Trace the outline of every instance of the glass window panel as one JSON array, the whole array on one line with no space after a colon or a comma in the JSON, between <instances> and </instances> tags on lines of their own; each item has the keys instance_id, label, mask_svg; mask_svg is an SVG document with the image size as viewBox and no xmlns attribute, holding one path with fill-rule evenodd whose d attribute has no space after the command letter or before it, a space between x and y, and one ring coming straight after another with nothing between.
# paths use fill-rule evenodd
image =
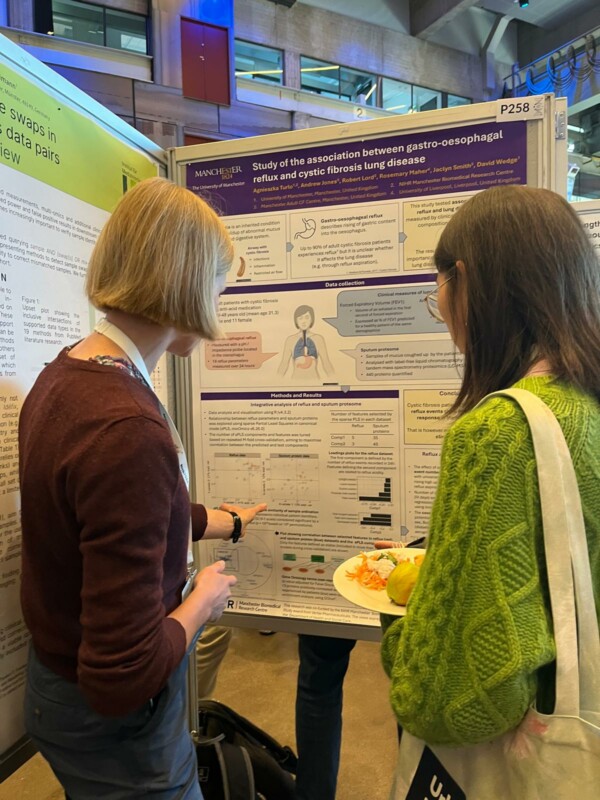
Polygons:
<instances>
[{"instance_id":1,"label":"glass window panel","mask_svg":"<svg viewBox=\"0 0 600 800\"><path fill-rule=\"evenodd\" d=\"M301 88L310 91L316 92L325 96L339 98L340 96L340 69L339 65L310 58L301 55Z\"/></svg>"},{"instance_id":2,"label":"glass window panel","mask_svg":"<svg viewBox=\"0 0 600 800\"><path fill-rule=\"evenodd\" d=\"M146 18L140 15L114 10L106 8L106 46L145 54L148 52L147 43Z\"/></svg>"},{"instance_id":3,"label":"glass window panel","mask_svg":"<svg viewBox=\"0 0 600 800\"><path fill-rule=\"evenodd\" d=\"M279 84L283 84L283 58L281 50L267 47L235 39L235 71L236 77L241 77L267 81Z\"/></svg>"},{"instance_id":4,"label":"glass window panel","mask_svg":"<svg viewBox=\"0 0 600 800\"><path fill-rule=\"evenodd\" d=\"M448 95L448 107L453 107L458 106L467 105L472 103L471 99L465 97L449 94Z\"/></svg>"},{"instance_id":5,"label":"glass window panel","mask_svg":"<svg viewBox=\"0 0 600 800\"><path fill-rule=\"evenodd\" d=\"M413 86L413 108L417 111L425 111L437 109L442 107L442 93L420 86Z\"/></svg>"},{"instance_id":6,"label":"glass window panel","mask_svg":"<svg viewBox=\"0 0 600 800\"><path fill-rule=\"evenodd\" d=\"M382 106L385 110L392 111L401 114L410 113L412 106L412 85L407 83L387 78L382 78Z\"/></svg>"},{"instance_id":7,"label":"glass window panel","mask_svg":"<svg viewBox=\"0 0 600 800\"><path fill-rule=\"evenodd\" d=\"M344 67L340 67L340 94L341 98L353 102L372 106L376 105L377 99L377 80L376 76Z\"/></svg>"},{"instance_id":8,"label":"glass window panel","mask_svg":"<svg viewBox=\"0 0 600 800\"><path fill-rule=\"evenodd\" d=\"M104 45L104 25L103 8L74 0L53 0L53 28L55 36L98 45Z\"/></svg>"}]
</instances>

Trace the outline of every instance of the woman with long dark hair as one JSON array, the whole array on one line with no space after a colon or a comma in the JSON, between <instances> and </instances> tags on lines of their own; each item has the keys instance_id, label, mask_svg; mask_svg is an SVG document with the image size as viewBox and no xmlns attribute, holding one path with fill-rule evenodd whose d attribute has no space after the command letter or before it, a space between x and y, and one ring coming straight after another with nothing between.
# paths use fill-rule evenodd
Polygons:
<instances>
[{"instance_id":1,"label":"woman with long dark hair","mask_svg":"<svg viewBox=\"0 0 600 800\"><path fill-rule=\"evenodd\" d=\"M451 218L436 248L437 288L427 298L430 313L446 323L457 347L464 355L464 375L452 412L458 416L445 435L437 493L431 516L427 554L405 618L384 619L383 663L391 679L391 705L404 731L431 745L465 746L492 741L517 727L534 701L542 712L553 711L555 646L549 597L536 462L528 421L516 402L506 397L485 398L489 393L515 386L537 395L557 417L571 454L580 492L595 595L596 614L600 614L600 265L574 210L557 193L519 186L488 189L467 201Z\"/></svg>"}]
</instances>

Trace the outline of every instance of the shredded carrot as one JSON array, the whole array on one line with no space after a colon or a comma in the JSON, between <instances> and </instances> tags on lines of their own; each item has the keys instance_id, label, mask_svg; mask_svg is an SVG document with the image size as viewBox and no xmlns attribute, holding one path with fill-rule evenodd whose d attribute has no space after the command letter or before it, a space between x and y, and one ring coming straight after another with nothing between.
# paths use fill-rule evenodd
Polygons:
<instances>
[{"instance_id":1,"label":"shredded carrot","mask_svg":"<svg viewBox=\"0 0 600 800\"><path fill-rule=\"evenodd\" d=\"M360 553L361 563L354 571L347 571L346 573L349 578L356 580L363 586L370 589L380 590L385 588L388 582L367 566L367 557L364 553Z\"/></svg>"},{"instance_id":2,"label":"shredded carrot","mask_svg":"<svg viewBox=\"0 0 600 800\"><path fill-rule=\"evenodd\" d=\"M346 571L347 577L353 580L357 580L363 587L375 590L381 590L386 588L387 584L387 579L382 577L368 566L368 556L364 553L360 553L361 563L352 571ZM424 559L424 555L419 554L415 556L413 560L416 565L420 566ZM398 564L412 560L409 558L397 558Z\"/></svg>"}]
</instances>

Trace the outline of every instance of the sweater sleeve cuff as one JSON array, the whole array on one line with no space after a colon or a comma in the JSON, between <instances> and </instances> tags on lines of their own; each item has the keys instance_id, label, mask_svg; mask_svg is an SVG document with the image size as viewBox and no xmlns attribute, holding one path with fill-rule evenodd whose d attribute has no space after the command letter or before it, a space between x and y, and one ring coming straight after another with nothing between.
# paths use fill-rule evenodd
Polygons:
<instances>
[{"instance_id":1,"label":"sweater sleeve cuff","mask_svg":"<svg viewBox=\"0 0 600 800\"><path fill-rule=\"evenodd\" d=\"M175 665L179 664L185 655L186 649L186 634L184 629L179 621L171 617L165 618L165 633L171 644L174 662Z\"/></svg>"},{"instance_id":2,"label":"sweater sleeve cuff","mask_svg":"<svg viewBox=\"0 0 600 800\"><path fill-rule=\"evenodd\" d=\"M198 541L203 537L207 526L207 510L202 504L191 504L192 534L192 541Z\"/></svg>"}]
</instances>

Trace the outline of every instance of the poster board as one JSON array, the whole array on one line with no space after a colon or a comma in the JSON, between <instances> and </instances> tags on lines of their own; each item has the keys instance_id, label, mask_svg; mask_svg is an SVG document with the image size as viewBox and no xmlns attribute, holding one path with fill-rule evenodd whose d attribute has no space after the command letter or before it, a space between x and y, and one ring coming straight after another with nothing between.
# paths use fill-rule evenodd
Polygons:
<instances>
[{"instance_id":1,"label":"poster board","mask_svg":"<svg viewBox=\"0 0 600 800\"><path fill-rule=\"evenodd\" d=\"M165 170L166 157L161 149L9 40L0 35L0 721L0 781L32 754L25 736L22 713L28 634L21 616L19 597L20 551L17 432L18 415L22 401L45 363L53 359L64 345L87 335L95 318L83 293L84 270L97 235L122 193L139 180ZM164 369L158 382L165 384Z\"/></svg>"},{"instance_id":2,"label":"poster board","mask_svg":"<svg viewBox=\"0 0 600 800\"><path fill-rule=\"evenodd\" d=\"M583 201L572 203L573 207L580 217L582 224L586 230L600 259L600 200L591 200L589 201Z\"/></svg>"},{"instance_id":3,"label":"poster board","mask_svg":"<svg viewBox=\"0 0 600 800\"><path fill-rule=\"evenodd\" d=\"M412 541L425 535L436 485L441 443L447 422L441 418L458 390L457 356L444 326L429 317L423 299L433 288L432 253L441 230L453 211L472 193L496 184L519 183L565 191L566 141L557 136L554 97L545 95L525 110L505 101L178 149L171 152L171 176L215 205L221 212L234 242L235 258L219 313L227 340L205 344L193 358L189 378L187 448L194 466L196 499L212 507L224 501L243 504L266 500L269 506L242 543L205 542L199 548L202 563L225 557L239 580L224 621L233 625L371 639L379 637L379 617L341 599L332 586L332 573L346 558L372 548L374 539Z\"/></svg>"}]
</instances>

